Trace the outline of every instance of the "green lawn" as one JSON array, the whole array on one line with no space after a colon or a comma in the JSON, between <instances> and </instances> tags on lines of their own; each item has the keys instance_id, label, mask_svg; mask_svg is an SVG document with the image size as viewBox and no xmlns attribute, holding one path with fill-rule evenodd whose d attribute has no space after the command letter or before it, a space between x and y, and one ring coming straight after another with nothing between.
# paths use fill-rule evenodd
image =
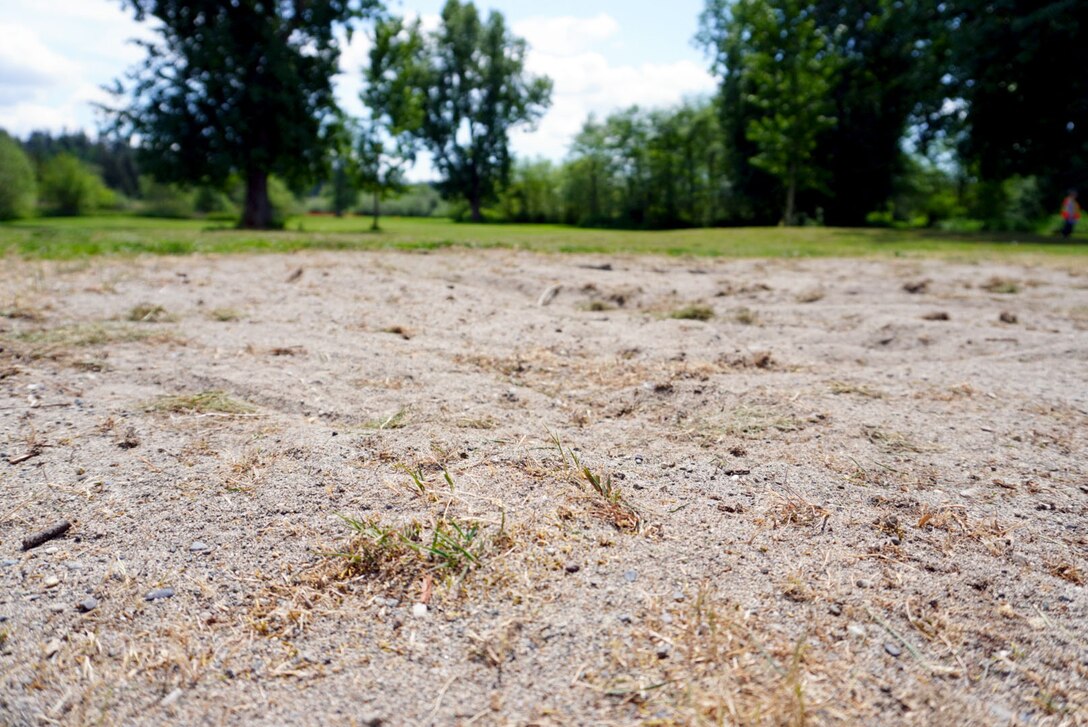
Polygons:
<instances>
[{"instance_id":1,"label":"green lawn","mask_svg":"<svg viewBox=\"0 0 1088 727\"><path fill-rule=\"evenodd\" d=\"M1088 238L1079 234L1074 242L1026 234L956 234L931 231L823 228L740 228L663 231L594 230L553 225L464 224L441 219L385 218L382 232L370 232L370 218L303 217L291 220L286 231L266 232L239 231L225 225L194 220L164 220L126 216L99 216L79 218L43 218L0 224L0 253L34 258L65 259L96 255L286 252L307 249L363 250L376 249L429 249L455 246L469 248L510 248L549 252L615 253L743 257L769 257L946 256L969 260L1029 254L1076 256L1088 255Z\"/></svg>"}]
</instances>

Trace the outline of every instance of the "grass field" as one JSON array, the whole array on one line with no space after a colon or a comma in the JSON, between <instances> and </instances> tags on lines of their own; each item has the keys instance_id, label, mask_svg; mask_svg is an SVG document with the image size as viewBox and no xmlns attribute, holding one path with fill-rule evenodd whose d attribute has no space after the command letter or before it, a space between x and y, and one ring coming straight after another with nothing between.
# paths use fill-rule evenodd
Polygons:
<instances>
[{"instance_id":1,"label":"grass field","mask_svg":"<svg viewBox=\"0 0 1088 727\"><path fill-rule=\"evenodd\" d=\"M369 231L370 218L305 217L293 219L284 231L268 232L240 231L226 225L197 220L167 220L122 216L100 216L79 218L47 218L0 224L0 254L15 254L29 258L64 259L101 255L286 252L308 249L430 249L446 247L527 249L542 252L615 253L740 257L798 257L943 256L968 260L1027 254L1078 256L1088 254L1083 234L1070 244L1055 237L1010 233L988 234L964 234L911 230L819 228L737 228L666 231L634 231L589 229L552 225L465 224L442 219L386 218L381 232Z\"/></svg>"}]
</instances>

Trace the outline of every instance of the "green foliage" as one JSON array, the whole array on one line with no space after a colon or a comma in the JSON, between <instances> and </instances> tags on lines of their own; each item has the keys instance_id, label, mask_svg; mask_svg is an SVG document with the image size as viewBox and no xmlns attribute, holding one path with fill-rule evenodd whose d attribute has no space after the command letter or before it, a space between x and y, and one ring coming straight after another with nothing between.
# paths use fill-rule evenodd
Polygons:
<instances>
[{"instance_id":1,"label":"green foliage","mask_svg":"<svg viewBox=\"0 0 1088 727\"><path fill-rule=\"evenodd\" d=\"M823 130L805 161L819 183L807 192L798 189L798 208L823 211L829 225L859 225L869 211L885 205L903 161L901 143L908 130L931 137L935 133L922 112L941 106L946 97L940 84L943 44L931 38L933 5L926 3L903 3L898 0L860 0L850 3L821 1L800 3L789 0L707 0L700 22L699 42L712 53L714 70L721 79L720 110L725 143L727 174L731 187L727 216L734 223L761 224L780 220L781 209L773 202L782 184L779 177L767 171L767 150L751 138L752 124L757 121L756 135L782 141L787 135L778 118L758 123L768 117L768 110L787 110L781 123L816 110L838 122L833 128ZM807 84L801 91L817 100L816 106L789 107L798 96L780 93L782 83L790 83L788 70L801 65L799 79L821 74L822 98ZM777 84L753 86L747 60L769 50L774 51L766 69L771 79L780 74ZM818 36L821 44L800 53L788 47ZM754 163L762 154L763 168ZM801 124L799 130L806 133L810 127Z\"/></svg>"},{"instance_id":2,"label":"green foliage","mask_svg":"<svg viewBox=\"0 0 1088 727\"><path fill-rule=\"evenodd\" d=\"M510 181L503 189L499 197L499 204L505 219L517 222L542 222L557 221L562 218L561 195L562 178L559 168L546 159L534 161L526 161L515 164Z\"/></svg>"},{"instance_id":3,"label":"green foliage","mask_svg":"<svg viewBox=\"0 0 1088 727\"><path fill-rule=\"evenodd\" d=\"M84 215L104 207L108 207L115 203L116 197L103 183L96 173L85 164L72 155L65 153L52 158L45 163L41 172L40 188L42 201L49 213L64 216L73 216Z\"/></svg>"},{"instance_id":4,"label":"green foliage","mask_svg":"<svg viewBox=\"0 0 1088 727\"><path fill-rule=\"evenodd\" d=\"M1037 3L1024 0L953 0L940 4L934 35L943 39L948 51L944 96L963 100L958 108L943 107L944 119L957 134L961 156L968 165L976 165L981 180L998 183L1017 175L1042 177L1049 194L1060 198L1066 187L1088 184L1088 77L1084 72L1087 22L1082 4L1071 0L1045 0Z\"/></svg>"},{"instance_id":5,"label":"green foliage","mask_svg":"<svg viewBox=\"0 0 1088 727\"><path fill-rule=\"evenodd\" d=\"M829 95L839 62L826 36L799 0L740 0L732 7L732 20L728 32L743 40L738 63L730 72L739 74L741 87L753 112L746 125L746 136L759 150L750 162L778 179L785 190L786 197L783 221L788 225L795 224L795 203L798 190L821 188L824 182L822 170L814 164L813 156L821 134L836 124Z\"/></svg>"},{"instance_id":6,"label":"green foliage","mask_svg":"<svg viewBox=\"0 0 1088 727\"><path fill-rule=\"evenodd\" d=\"M140 208L141 214L151 217L166 218L188 218L193 216L196 211L193 192L172 184L165 184L145 176L140 179L140 190L142 201Z\"/></svg>"},{"instance_id":7,"label":"green foliage","mask_svg":"<svg viewBox=\"0 0 1088 727\"><path fill-rule=\"evenodd\" d=\"M449 204L443 201L439 192L431 184L415 184L407 187L403 193L386 201L384 207L386 214L404 217L434 217L447 216L449 212Z\"/></svg>"},{"instance_id":8,"label":"green foliage","mask_svg":"<svg viewBox=\"0 0 1088 727\"><path fill-rule=\"evenodd\" d=\"M724 174L724 152L719 124L712 103L686 104L674 109L650 112L634 108L612 114L602 122L588 120L574 142L569 160L561 171L562 214L557 218L573 224L655 228L710 225L718 222L725 212L728 183Z\"/></svg>"},{"instance_id":9,"label":"green foliage","mask_svg":"<svg viewBox=\"0 0 1088 727\"><path fill-rule=\"evenodd\" d=\"M1049 211L1041 203L1041 190L1039 180L1035 177L1014 176L999 182L983 182L978 185L975 214L984 221L986 229L998 231L1032 232L1044 227Z\"/></svg>"},{"instance_id":10,"label":"green foliage","mask_svg":"<svg viewBox=\"0 0 1088 727\"><path fill-rule=\"evenodd\" d=\"M0 129L0 220L7 220L30 216L34 210L37 192L34 172L29 159L15 140Z\"/></svg>"},{"instance_id":11,"label":"green foliage","mask_svg":"<svg viewBox=\"0 0 1088 727\"><path fill-rule=\"evenodd\" d=\"M919 227L937 226L945 221L965 217L968 211L964 197L965 183L924 157L905 157L902 166L902 170L895 180L891 195L883 209L868 214L867 223L878 226Z\"/></svg>"},{"instance_id":12,"label":"green foliage","mask_svg":"<svg viewBox=\"0 0 1088 727\"><path fill-rule=\"evenodd\" d=\"M24 142L24 148L39 170L50 159L61 154L68 154L75 157L87 165L99 171L102 180L107 187L126 197L137 197L140 192L139 176L136 163L136 150L125 142L100 138L93 142L84 132L64 133L55 136L45 131L35 131Z\"/></svg>"},{"instance_id":13,"label":"green foliage","mask_svg":"<svg viewBox=\"0 0 1088 727\"><path fill-rule=\"evenodd\" d=\"M147 55L142 65L129 73L127 85L119 82L115 90L121 105L111 109L116 131L126 137L139 136L146 170L162 181L221 186L234 174L246 177L246 196L242 224L249 227L267 227L274 223L267 178L273 173L295 184L318 176L323 169L329 141L326 131L327 115L336 108L331 79L337 73L341 39L338 30L375 11L376 0L329 0L320 3L253 0L124 0L140 20L153 19L158 41L145 44Z\"/></svg>"},{"instance_id":14,"label":"green foliage","mask_svg":"<svg viewBox=\"0 0 1088 727\"><path fill-rule=\"evenodd\" d=\"M931 3L904 3L899 0L856 0L848 4L823 0L812 4L812 15L838 57L838 67L829 93L838 123L822 135L812 161L824 172L825 188L804 194L801 199L806 206L823 208L828 225L855 226L863 223L866 212L884 203L894 192L896 182L908 161L902 149L903 138L917 137L928 128L919 110L945 99L940 81L942 45L931 37Z\"/></svg>"},{"instance_id":15,"label":"green foliage","mask_svg":"<svg viewBox=\"0 0 1088 727\"><path fill-rule=\"evenodd\" d=\"M196 212L212 219L236 219L238 215L238 209L227 194L213 187L207 186L201 186L196 190L193 200L193 206Z\"/></svg>"},{"instance_id":16,"label":"green foliage","mask_svg":"<svg viewBox=\"0 0 1088 727\"><path fill-rule=\"evenodd\" d=\"M289 218L299 215L302 211L302 206L297 197L284 180L274 176L268 178L268 195L271 213L270 227L274 229L281 229L285 227Z\"/></svg>"},{"instance_id":17,"label":"green foliage","mask_svg":"<svg viewBox=\"0 0 1088 727\"><path fill-rule=\"evenodd\" d=\"M550 103L551 83L547 78L532 76L525 71L526 42L510 33L501 14L493 10L483 22L474 4L448 0L442 11L439 29L425 35L418 21L407 26L399 21L379 26L377 42L371 60L371 81L376 74L396 81L371 86L381 101L372 107L387 115L394 134L403 131L420 140L432 155L436 169L442 177L441 189L446 196L467 200L474 220L482 220L482 204L494 199L508 178L512 163L509 134L515 127L535 124Z\"/></svg>"},{"instance_id":18,"label":"green foliage","mask_svg":"<svg viewBox=\"0 0 1088 727\"><path fill-rule=\"evenodd\" d=\"M471 249L514 249L551 253L595 253L742 258L853 257L937 258L964 261L985 261L1059 256L1067 259L1088 256L1088 244L1057 245L1054 237L1015 233L949 234L933 231L878 229L844 231L824 228L743 228L664 231L615 231L551 225L455 224L443 219L389 219L383 235L363 235L369 222L355 218L314 217L305 219L306 233L294 228L278 233L213 229L203 220L168 220L113 215L11 222L0 225L0 255L11 254L36 259L69 259L96 256L218 254L266 252L287 253L302 250L429 250L448 247ZM1077 240L1088 239L1079 229Z\"/></svg>"}]
</instances>

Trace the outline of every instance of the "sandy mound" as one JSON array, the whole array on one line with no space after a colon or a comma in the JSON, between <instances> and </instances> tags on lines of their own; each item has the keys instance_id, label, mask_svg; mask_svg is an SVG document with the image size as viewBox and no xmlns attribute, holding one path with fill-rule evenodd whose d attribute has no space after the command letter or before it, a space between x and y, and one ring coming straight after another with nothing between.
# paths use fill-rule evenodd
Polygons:
<instances>
[{"instance_id":1,"label":"sandy mound","mask_svg":"<svg viewBox=\"0 0 1088 727\"><path fill-rule=\"evenodd\" d=\"M0 294L0 724L647 724L754 723L930 724L1083 723L1087 704L1088 523L1088 278L1079 269L905 261L706 261L444 252L151 259L65 264L4 262ZM64 536L23 552L23 538L62 519L73 525Z\"/></svg>"}]
</instances>

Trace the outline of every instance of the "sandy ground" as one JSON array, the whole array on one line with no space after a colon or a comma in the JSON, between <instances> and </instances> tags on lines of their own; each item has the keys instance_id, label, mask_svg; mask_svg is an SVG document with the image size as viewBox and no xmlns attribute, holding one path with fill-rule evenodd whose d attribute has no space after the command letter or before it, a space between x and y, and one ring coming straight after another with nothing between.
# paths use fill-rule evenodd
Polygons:
<instances>
[{"instance_id":1,"label":"sandy ground","mask_svg":"<svg viewBox=\"0 0 1088 727\"><path fill-rule=\"evenodd\" d=\"M1088 462L1088 271L1059 261L1031 266L923 261L722 261L532 255L501 251L143 259L55 264L3 260L0 290L0 724L172 724L569 725L578 724L1088 724ZM22 538L64 518L73 524L65 536L24 552ZM710 308L710 320L676 320L669 315L691 305Z\"/></svg>"}]
</instances>

